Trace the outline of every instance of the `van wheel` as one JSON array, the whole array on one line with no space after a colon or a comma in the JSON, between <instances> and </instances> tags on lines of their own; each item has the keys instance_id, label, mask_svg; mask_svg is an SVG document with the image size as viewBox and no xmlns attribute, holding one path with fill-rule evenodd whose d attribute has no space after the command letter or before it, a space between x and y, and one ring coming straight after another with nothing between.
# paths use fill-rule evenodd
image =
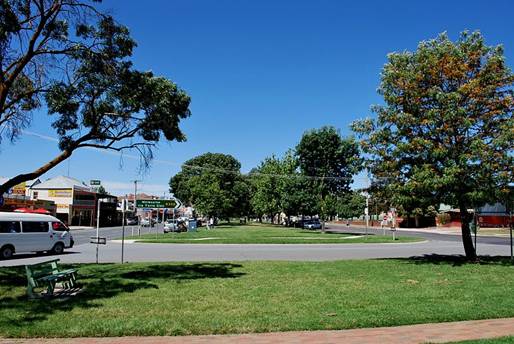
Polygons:
<instances>
[{"instance_id":1,"label":"van wheel","mask_svg":"<svg viewBox=\"0 0 514 344\"><path fill-rule=\"evenodd\" d=\"M14 248L10 246L5 246L1 248L0 253L0 258L3 259L10 259L12 256L14 252Z\"/></svg>"},{"instance_id":2,"label":"van wheel","mask_svg":"<svg viewBox=\"0 0 514 344\"><path fill-rule=\"evenodd\" d=\"M63 253L64 251L64 245L61 243L59 242L55 244L52 250L52 253L55 254L59 255Z\"/></svg>"}]
</instances>

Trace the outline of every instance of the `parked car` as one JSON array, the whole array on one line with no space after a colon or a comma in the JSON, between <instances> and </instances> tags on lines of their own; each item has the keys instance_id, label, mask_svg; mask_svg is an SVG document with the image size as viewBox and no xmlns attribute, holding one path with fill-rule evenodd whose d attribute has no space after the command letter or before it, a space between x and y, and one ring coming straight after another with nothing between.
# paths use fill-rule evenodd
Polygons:
<instances>
[{"instance_id":1,"label":"parked car","mask_svg":"<svg viewBox=\"0 0 514 344\"><path fill-rule=\"evenodd\" d=\"M187 227L186 222L183 221L179 219L172 220L174 219L170 219L166 221L165 222L164 227L164 231L165 233L174 232L185 232L187 231Z\"/></svg>"},{"instance_id":2,"label":"parked car","mask_svg":"<svg viewBox=\"0 0 514 344\"><path fill-rule=\"evenodd\" d=\"M126 218L126 225L137 225L138 223L138 218L136 217L129 217L131 218Z\"/></svg>"},{"instance_id":3,"label":"parked car","mask_svg":"<svg viewBox=\"0 0 514 344\"><path fill-rule=\"evenodd\" d=\"M321 229L322 227L322 226L319 220L309 220L304 222L303 227L305 229Z\"/></svg>"},{"instance_id":4,"label":"parked car","mask_svg":"<svg viewBox=\"0 0 514 344\"><path fill-rule=\"evenodd\" d=\"M62 254L65 248L71 248L74 244L73 238L68 229L60 220L52 216L28 213L0 212L0 259L10 259L14 253L27 252L50 252L54 254Z\"/></svg>"},{"instance_id":5,"label":"parked car","mask_svg":"<svg viewBox=\"0 0 514 344\"><path fill-rule=\"evenodd\" d=\"M176 220L169 219L165 221L164 226L164 233L174 232L178 232L178 225Z\"/></svg>"},{"instance_id":6,"label":"parked car","mask_svg":"<svg viewBox=\"0 0 514 344\"><path fill-rule=\"evenodd\" d=\"M148 227L149 226L153 227L157 222L158 221L154 218L148 218L144 217L140 220L139 224L144 227Z\"/></svg>"}]
</instances>

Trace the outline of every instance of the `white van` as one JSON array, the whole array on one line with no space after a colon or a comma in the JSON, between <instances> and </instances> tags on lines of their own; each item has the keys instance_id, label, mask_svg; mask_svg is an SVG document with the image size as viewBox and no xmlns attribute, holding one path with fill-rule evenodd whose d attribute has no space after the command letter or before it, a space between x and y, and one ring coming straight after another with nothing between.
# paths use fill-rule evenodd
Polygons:
<instances>
[{"instance_id":1,"label":"white van","mask_svg":"<svg viewBox=\"0 0 514 344\"><path fill-rule=\"evenodd\" d=\"M41 253L47 251L57 254L63 253L64 249L73 247L74 242L68 228L59 220L53 216L47 215L28 213L4 212L0 212L0 259L8 259L12 257L13 253L28 252L36 252Z\"/></svg>"}]
</instances>

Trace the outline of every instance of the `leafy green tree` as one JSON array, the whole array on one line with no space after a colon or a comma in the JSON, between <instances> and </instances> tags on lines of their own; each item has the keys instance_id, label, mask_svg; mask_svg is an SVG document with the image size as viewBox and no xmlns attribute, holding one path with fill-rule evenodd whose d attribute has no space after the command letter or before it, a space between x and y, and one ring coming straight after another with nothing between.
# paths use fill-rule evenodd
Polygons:
<instances>
[{"instance_id":1,"label":"leafy green tree","mask_svg":"<svg viewBox=\"0 0 514 344\"><path fill-rule=\"evenodd\" d=\"M299 172L297 159L293 151L287 151L283 158L278 158L274 156L265 159L258 168L254 169L250 175L250 180L252 181L253 189L251 201L254 212L260 216L267 214L272 218L278 214L283 213L288 217L299 214L308 215L315 213L315 204L309 189L310 185L309 181Z\"/></svg>"},{"instance_id":2,"label":"leafy green tree","mask_svg":"<svg viewBox=\"0 0 514 344\"><path fill-rule=\"evenodd\" d=\"M507 184L513 180L514 123L512 112L514 107L513 74L506 65L502 46L492 47L485 45L482 34L463 32L457 42L452 42L445 33L433 40L421 42L415 52L391 53L382 72L379 93L384 97L385 105L373 107L378 119L367 119L353 123L353 130L360 135L362 148L369 156L368 166L373 175L386 180L390 192L398 197L415 197L432 200L432 204L446 203L460 208L462 239L466 256L470 259L476 258L469 226L471 216L468 209L496 199L504 199L503 193L508 191Z\"/></svg>"},{"instance_id":3,"label":"leafy green tree","mask_svg":"<svg viewBox=\"0 0 514 344\"><path fill-rule=\"evenodd\" d=\"M184 163L180 172L170 179L170 190L174 195L187 204L194 206L199 212L210 217L215 217L228 219L232 216L241 216L248 212L248 203L249 191L248 186L240 173L240 163L232 156L219 153L207 153L189 160Z\"/></svg>"},{"instance_id":4,"label":"leafy green tree","mask_svg":"<svg viewBox=\"0 0 514 344\"><path fill-rule=\"evenodd\" d=\"M101 38L89 36L90 24L102 22L110 18L93 7L93 1L61 0L0 0L0 69L0 124L3 128L1 138L16 139L31 120L31 112L44 104L44 95L55 82L59 82L70 72L76 70L75 59L83 53L101 53Z\"/></svg>"},{"instance_id":5,"label":"leafy green tree","mask_svg":"<svg viewBox=\"0 0 514 344\"><path fill-rule=\"evenodd\" d=\"M273 220L274 215L280 213L281 209L280 203L281 201L280 185L282 182L281 178L282 168L280 160L274 156L265 159L250 175L253 186L253 193L251 197L251 204L254 211L258 216L267 215Z\"/></svg>"},{"instance_id":6,"label":"leafy green tree","mask_svg":"<svg viewBox=\"0 0 514 344\"><path fill-rule=\"evenodd\" d=\"M360 191L356 190L348 193L340 197L337 202L337 210L338 216L344 218L348 219L360 216L364 214L364 210L366 203L366 198Z\"/></svg>"},{"instance_id":7,"label":"leafy green tree","mask_svg":"<svg viewBox=\"0 0 514 344\"><path fill-rule=\"evenodd\" d=\"M190 115L188 95L167 79L155 76L150 72L141 72L133 69L130 60L135 43L130 36L127 28L119 24L110 16L101 13L87 2L75 0L42 0L38 1L20 0L0 0L2 5L0 12L0 64L1 68L0 89L0 123L2 130L11 140L15 139L30 122L31 115L34 110L44 105L54 120L52 124L59 138L60 153L54 158L33 171L17 175L0 185L0 195L18 183L37 178L71 156L76 149L87 147L117 151L134 150L140 153L142 166L147 167L152 157L152 149L162 136L167 140L184 141L185 137L179 128L179 122Z\"/></svg>"},{"instance_id":8,"label":"leafy green tree","mask_svg":"<svg viewBox=\"0 0 514 344\"><path fill-rule=\"evenodd\" d=\"M284 174L279 187L280 197L280 208L288 217L294 215L314 215L317 211L316 205L317 206L315 197L312 196L311 188L312 184L310 180L299 172L298 160L293 150L289 150L281 160L281 173Z\"/></svg>"},{"instance_id":9,"label":"leafy green tree","mask_svg":"<svg viewBox=\"0 0 514 344\"><path fill-rule=\"evenodd\" d=\"M98 193L101 194L107 194L107 192L103 186L101 185L100 185L97 190Z\"/></svg>"},{"instance_id":10,"label":"leafy green tree","mask_svg":"<svg viewBox=\"0 0 514 344\"><path fill-rule=\"evenodd\" d=\"M342 138L338 131L333 127L327 126L319 129L310 130L303 135L301 140L296 149L300 170L303 175L312 178L311 188L313 196L318 199L318 207L320 216L325 220L327 216L334 215L335 208L328 203L333 203L331 198L340 196L349 191L353 176L360 170L362 163L360 156L358 144L353 138Z\"/></svg>"}]
</instances>

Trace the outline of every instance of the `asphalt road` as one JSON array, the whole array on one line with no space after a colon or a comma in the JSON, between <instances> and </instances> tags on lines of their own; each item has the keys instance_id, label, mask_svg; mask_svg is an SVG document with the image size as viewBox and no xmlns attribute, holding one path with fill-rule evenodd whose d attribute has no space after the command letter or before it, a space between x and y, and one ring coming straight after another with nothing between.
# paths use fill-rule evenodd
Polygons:
<instances>
[{"instance_id":1,"label":"asphalt road","mask_svg":"<svg viewBox=\"0 0 514 344\"><path fill-rule=\"evenodd\" d=\"M408 231L398 230L395 234L403 236L409 236L420 237L429 240L456 242L461 243L461 235L433 233L421 230L417 231ZM72 231L72 234L77 244L89 243L91 237L96 236L96 229L82 229ZM485 244L500 245L509 245L509 237L487 236L477 236L477 245ZM365 229L360 227L355 227L337 224L330 224L326 227L328 231L361 234L365 234ZM104 228L100 228L99 237L105 237L109 240L121 238L122 234L122 227L108 227ZM163 233L161 224L151 228L147 227L142 228L141 234L156 233ZM137 234L137 226L125 226L125 233L127 237L133 233ZM382 230L369 227L367 233L374 234L382 234ZM393 236L391 230L386 230L386 234Z\"/></svg>"},{"instance_id":2,"label":"asphalt road","mask_svg":"<svg viewBox=\"0 0 514 344\"><path fill-rule=\"evenodd\" d=\"M396 231L396 235L407 236L421 237L427 240L458 242L461 243L461 236L453 234L446 234L434 233L421 230L417 231L411 231L413 230L406 231L401 229ZM477 238L477 246L482 244L503 245L510 245L510 240L508 237L490 236L485 236L479 235ZM356 227L347 227L346 225L336 224L330 224L327 229L334 232L355 233L364 233L366 228ZM384 233L382 229L371 228L368 228L368 233L380 234ZM386 230L386 234L391 235L393 234L390 230Z\"/></svg>"},{"instance_id":3,"label":"asphalt road","mask_svg":"<svg viewBox=\"0 0 514 344\"><path fill-rule=\"evenodd\" d=\"M443 255L459 255L463 254L462 244L458 235L454 235L420 232L398 232L398 234L405 235L421 236L427 240L423 242L411 243L357 244L250 244L243 245L235 244L175 244L125 243L125 262L199 261L234 261L257 260L278 260L321 261L351 259L396 258L419 256L434 254ZM59 257L64 263L90 263L95 262L96 252L96 245L89 243L89 236L96 236L96 231L91 229L72 231L76 242L75 246ZM478 255L499 255L506 256L510 254L508 238L478 237ZM99 245L99 262L121 262L121 243L114 241L108 241L107 245ZM16 255L13 259L6 261L0 261L0 266L8 266L30 264L50 259L48 255L41 256L33 255ZM121 227L100 229L100 236L105 237L109 240L121 237ZM361 233L365 230L361 228L349 228L345 226L331 225L329 230L357 233ZM155 228L144 228L142 233L155 232L159 230ZM132 234L132 230L130 226L126 230L127 235ZM369 229L370 233L376 231Z\"/></svg>"}]
</instances>

